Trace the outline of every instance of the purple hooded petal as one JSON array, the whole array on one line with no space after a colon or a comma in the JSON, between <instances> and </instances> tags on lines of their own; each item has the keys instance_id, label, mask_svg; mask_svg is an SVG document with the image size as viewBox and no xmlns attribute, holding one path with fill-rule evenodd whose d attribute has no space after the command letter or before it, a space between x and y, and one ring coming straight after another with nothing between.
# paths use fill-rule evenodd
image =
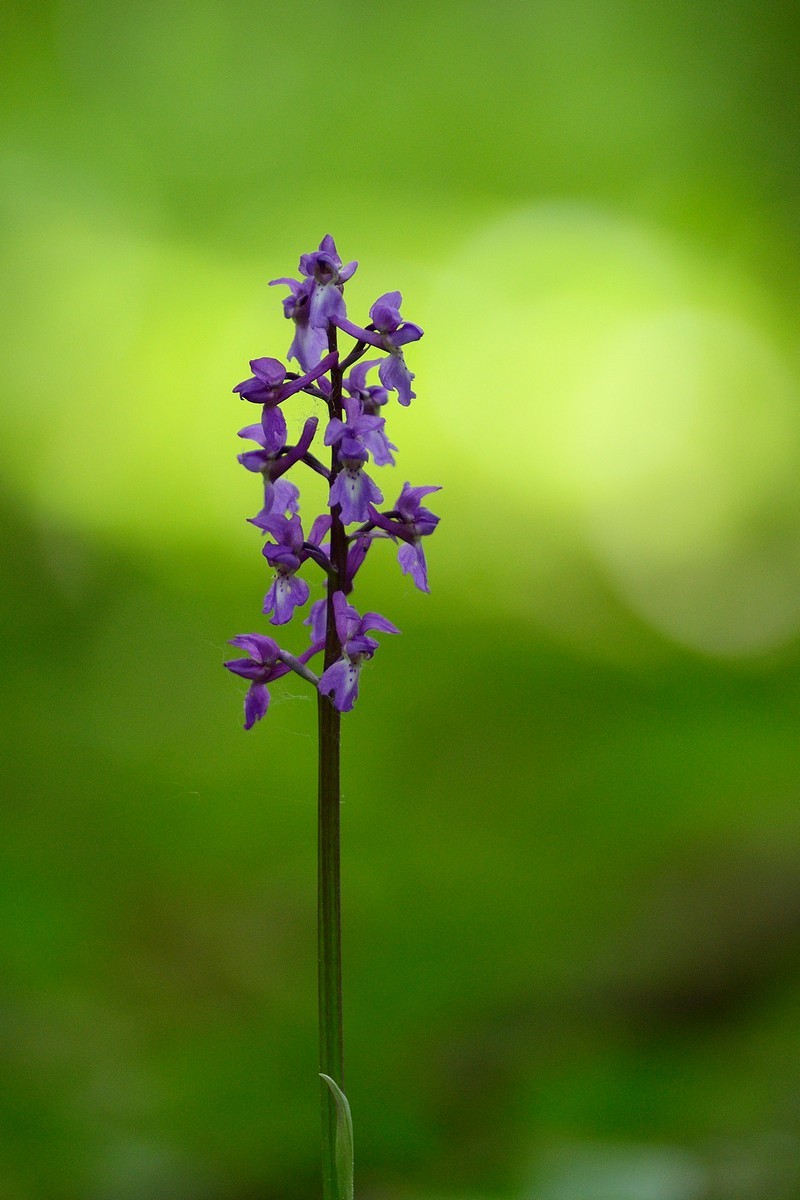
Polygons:
<instances>
[{"instance_id":1,"label":"purple hooded petal","mask_svg":"<svg viewBox=\"0 0 800 1200\"><path fill-rule=\"evenodd\" d=\"M263 357L250 361L250 366L255 376L269 387L276 387L282 383L286 374L286 369L281 361L270 357Z\"/></svg>"},{"instance_id":2,"label":"purple hooded petal","mask_svg":"<svg viewBox=\"0 0 800 1200\"><path fill-rule=\"evenodd\" d=\"M411 543L403 542L400 546L398 552L398 560L403 574L410 574L418 588L427 594L430 590L427 579L427 566L424 551L420 542L416 541Z\"/></svg>"},{"instance_id":3,"label":"purple hooded petal","mask_svg":"<svg viewBox=\"0 0 800 1200\"><path fill-rule=\"evenodd\" d=\"M359 677L361 664L352 662L346 658L342 658L330 666L321 676L318 687L321 694L330 696L336 708L341 712L351 711L358 696Z\"/></svg>"},{"instance_id":4,"label":"purple hooded petal","mask_svg":"<svg viewBox=\"0 0 800 1200\"><path fill-rule=\"evenodd\" d=\"M402 297L399 291L386 293L377 299L370 310L371 321L379 331L384 333L394 331L401 322L400 307L402 303Z\"/></svg>"},{"instance_id":5,"label":"purple hooded petal","mask_svg":"<svg viewBox=\"0 0 800 1200\"><path fill-rule=\"evenodd\" d=\"M278 661L279 647L273 639L265 635L253 634L245 634L229 639L229 643L243 649L259 662L270 665Z\"/></svg>"},{"instance_id":6,"label":"purple hooded petal","mask_svg":"<svg viewBox=\"0 0 800 1200\"><path fill-rule=\"evenodd\" d=\"M245 720L244 729L249 730L258 721L262 719L267 712L270 700L269 692L265 685L254 682L247 691L244 704Z\"/></svg>"}]
</instances>

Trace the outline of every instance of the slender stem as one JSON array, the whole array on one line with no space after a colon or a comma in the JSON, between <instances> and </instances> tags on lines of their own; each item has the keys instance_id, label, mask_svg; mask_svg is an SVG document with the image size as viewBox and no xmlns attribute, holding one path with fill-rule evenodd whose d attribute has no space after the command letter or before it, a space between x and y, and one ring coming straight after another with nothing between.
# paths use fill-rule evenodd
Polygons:
<instances>
[{"instance_id":1,"label":"slender stem","mask_svg":"<svg viewBox=\"0 0 800 1200\"><path fill-rule=\"evenodd\" d=\"M319 1070L332 1078L343 1088L343 1046L342 1023L339 788L340 715L328 697L319 696L319 703L318 909ZM324 1200L340 1200L337 1184L335 1155L336 1113L334 1100L327 1085L320 1079L322 1115L322 1163Z\"/></svg>"},{"instance_id":2,"label":"slender stem","mask_svg":"<svg viewBox=\"0 0 800 1200\"><path fill-rule=\"evenodd\" d=\"M341 956L340 840L340 714L329 697L318 694L319 759L318 790L318 986L319 1008L319 1070L333 1079L344 1091ZM327 606L327 635L324 662L325 669L340 657L341 648L334 620L333 598L335 591L343 587L346 568L347 544L338 506L332 508L331 559L333 570L328 579ZM336 1174L335 1142L336 1132L336 1110L333 1096L324 1081L320 1080L322 1123L323 1200L341 1200ZM342 370L334 367L331 371L330 411L341 419L342 405ZM340 470L335 446L332 451L331 482ZM336 350L336 330L329 326L329 350Z\"/></svg>"}]
</instances>

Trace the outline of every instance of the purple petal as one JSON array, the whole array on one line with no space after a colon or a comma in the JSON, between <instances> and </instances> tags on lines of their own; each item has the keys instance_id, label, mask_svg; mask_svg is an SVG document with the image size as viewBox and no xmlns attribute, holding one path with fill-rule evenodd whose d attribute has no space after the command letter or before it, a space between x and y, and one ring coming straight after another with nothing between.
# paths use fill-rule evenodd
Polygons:
<instances>
[{"instance_id":1,"label":"purple petal","mask_svg":"<svg viewBox=\"0 0 800 1200\"><path fill-rule=\"evenodd\" d=\"M341 507L341 521L346 525L355 522L364 522L368 520L370 503L381 502L383 498L380 490L371 478L362 470L361 465L352 466L345 465L336 478L331 488L329 500L330 507L338 503Z\"/></svg>"},{"instance_id":2,"label":"purple petal","mask_svg":"<svg viewBox=\"0 0 800 1200\"><path fill-rule=\"evenodd\" d=\"M263 427L261 422L249 425L238 431L238 436L241 438L255 441L262 446L264 445L263 436Z\"/></svg>"},{"instance_id":3,"label":"purple petal","mask_svg":"<svg viewBox=\"0 0 800 1200\"><path fill-rule=\"evenodd\" d=\"M320 546L322 539L331 528L332 518L330 513L325 513L316 518L310 530L307 541L313 545Z\"/></svg>"},{"instance_id":4,"label":"purple petal","mask_svg":"<svg viewBox=\"0 0 800 1200\"><path fill-rule=\"evenodd\" d=\"M373 368L378 365L381 360L377 359L374 360L362 361L353 366L347 378L344 383L350 392L361 392L365 391L367 386L366 381L367 373Z\"/></svg>"},{"instance_id":5,"label":"purple petal","mask_svg":"<svg viewBox=\"0 0 800 1200\"><path fill-rule=\"evenodd\" d=\"M247 520L259 528L264 528L264 521L274 514L284 515L288 511L294 513L298 511L299 491L295 485L283 479L279 479L273 484L270 477L265 475L264 506L256 516Z\"/></svg>"},{"instance_id":6,"label":"purple petal","mask_svg":"<svg viewBox=\"0 0 800 1200\"><path fill-rule=\"evenodd\" d=\"M293 575L287 575L279 572L276 577L265 598L263 609L264 613L274 612L269 623L276 625L284 624L291 620L296 607L303 605L307 601L310 589L307 583Z\"/></svg>"},{"instance_id":7,"label":"purple petal","mask_svg":"<svg viewBox=\"0 0 800 1200\"><path fill-rule=\"evenodd\" d=\"M389 442L388 438L383 430L379 430L362 436L363 443L371 455L374 462L377 466L394 465L395 461L391 451L398 449L395 445Z\"/></svg>"},{"instance_id":8,"label":"purple petal","mask_svg":"<svg viewBox=\"0 0 800 1200\"><path fill-rule=\"evenodd\" d=\"M400 405L408 406L416 394L411 388L411 382L415 376L406 365L402 351L398 349L389 355L381 364L379 370L379 376L383 384L387 389L397 391Z\"/></svg>"},{"instance_id":9,"label":"purple petal","mask_svg":"<svg viewBox=\"0 0 800 1200\"><path fill-rule=\"evenodd\" d=\"M417 542L409 543L405 542L400 545L398 553L398 560L403 574L410 574L418 588L425 593L430 591L427 579L427 566L424 551L421 544Z\"/></svg>"},{"instance_id":10,"label":"purple petal","mask_svg":"<svg viewBox=\"0 0 800 1200\"><path fill-rule=\"evenodd\" d=\"M361 619L361 631L374 630L391 634L400 634L401 631L386 618L376 612L367 612Z\"/></svg>"},{"instance_id":11,"label":"purple petal","mask_svg":"<svg viewBox=\"0 0 800 1200\"><path fill-rule=\"evenodd\" d=\"M317 364L327 348L327 338L325 329L319 329L312 326L307 322L301 324L299 320L296 325L294 338L287 353L287 358L296 360L304 371L310 371Z\"/></svg>"},{"instance_id":12,"label":"purple petal","mask_svg":"<svg viewBox=\"0 0 800 1200\"><path fill-rule=\"evenodd\" d=\"M327 598L322 598L312 604L308 615L302 623L311 627L311 631L312 643L324 642L326 635L327 619L326 615L327 609Z\"/></svg>"},{"instance_id":13,"label":"purple petal","mask_svg":"<svg viewBox=\"0 0 800 1200\"><path fill-rule=\"evenodd\" d=\"M269 460L269 456L266 450L261 449L245 452L237 455L238 461L249 471L256 473L261 473L265 468Z\"/></svg>"},{"instance_id":14,"label":"purple petal","mask_svg":"<svg viewBox=\"0 0 800 1200\"><path fill-rule=\"evenodd\" d=\"M244 729L248 730L265 715L268 709L270 698L268 690L264 684L253 683L247 691L244 704L245 720Z\"/></svg>"},{"instance_id":15,"label":"purple petal","mask_svg":"<svg viewBox=\"0 0 800 1200\"><path fill-rule=\"evenodd\" d=\"M402 297L399 291L386 293L377 299L370 310L370 317L373 324L382 332L390 332L397 328L401 322L400 307L402 303Z\"/></svg>"},{"instance_id":16,"label":"purple petal","mask_svg":"<svg viewBox=\"0 0 800 1200\"><path fill-rule=\"evenodd\" d=\"M282 277L269 281L268 286L283 285L288 285L294 297L304 286L302 282L292 278L286 277Z\"/></svg>"},{"instance_id":17,"label":"purple petal","mask_svg":"<svg viewBox=\"0 0 800 1200\"><path fill-rule=\"evenodd\" d=\"M365 534L356 538L351 545L348 553L346 567L346 580L349 591L351 587L355 576L365 559L372 542L370 534Z\"/></svg>"},{"instance_id":18,"label":"purple petal","mask_svg":"<svg viewBox=\"0 0 800 1200\"><path fill-rule=\"evenodd\" d=\"M331 446L341 439L345 431L345 424L339 418L333 417L329 422L324 435L324 445Z\"/></svg>"},{"instance_id":19,"label":"purple petal","mask_svg":"<svg viewBox=\"0 0 800 1200\"><path fill-rule=\"evenodd\" d=\"M239 659L226 661L223 665L227 669L233 673L249 680L256 680L262 678L265 672L263 664L252 658L243 658Z\"/></svg>"},{"instance_id":20,"label":"purple petal","mask_svg":"<svg viewBox=\"0 0 800 1200\"><path fill-rule=\"evenodd\" d=\"M284 366L278 359L264 357L250 361L250 366L255 376L269 387L275 387L282 383L286 374L286 370Z\"/></svg>"},{"instance_id":21,"label":"purple petal","mask_svg":"<svg viewBox=\"0 0 800 1200\"><path fill-rule=\"evenodd\" d=\"M344 593L340 591L336 591L333 596L334 620L339 641L343 646L346 642L350 631L350 624L358 621L358 615L355 609L347 603Z\"/></svg>"},{"instance_id":22,"label":"purple petal","mask_svg":"<svg viewBox=\"0 0 800 1200\"><path fill-rule=\"evenodd\" d=\"M357 698L360 669L360 665L343 658L332 664L321 676L318 687L321 694L330 696L336 708L341 712L351 711Z\"/></svg>"},{"instance_id":23,"label":"purple petal","mask_svg":"<svg viewBox=\"0 0 800 1200\"><path fill-rule=\"evenodd\" d=\"M287 432L286 420L280 407L274 406L265 406L262 415L262 425L264 438L263 445L270 455L276 455L286 442Z\"/></svg>"},{"instance_id":24,"label":"purple petal","mask_svg":"<svg viewBox=\"0 0 800 1200\"><path fill-rule=\"evenodd\" d=\"M267 665L271 665L278 660L279 648L276 642L271 638L265 635L255 634L248 634L244 635L238 635L228 641L229 643L247 651L253 658Z\"/></svg>"},{"instance_id":25,"label":"purple petal","mask_svg":"<svg viewBox=\"0 0 800 1200\"><path fill-rule=\"evenodd\" d=\"M311 301L309 322L312 327L323 329L338 318L346 316L346 309L343 297L339 289L335 283L327 283L316 288Z\"/></svg>"},{"instance_id":26,"label":"purple petal","mask_svg":"<svg viewBox=\"0 0 800 1200\"><path fill-rule=\"evenodd\" d=\"M393 346L398 347L420 340L424 334L422 328L411 322L406 322L401 328L394 331L389 335L388 340Z\"/></svg>"}]
</instances>

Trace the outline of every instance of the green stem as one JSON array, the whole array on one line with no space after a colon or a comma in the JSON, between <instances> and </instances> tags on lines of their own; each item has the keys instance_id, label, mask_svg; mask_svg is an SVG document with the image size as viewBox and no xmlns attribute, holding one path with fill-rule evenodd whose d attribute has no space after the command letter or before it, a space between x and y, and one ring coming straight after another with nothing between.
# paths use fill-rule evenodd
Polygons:
<instances>
[{"instance_id":1,"label":"green stem","mask_svg":"<svg viewBox=\"0 0 800 1200\"><path fill-rule=\"evenodd\" d=\"M318 914L319 1054L320 1072L330 1076L343 1088L343 1043L342 1020L341 956L339 776L340 715L328 698L319 696L319 783L318 832ZM324 1081L320 1080L322 1115L323 1200L340 1200L336 1177L335 1145L336 1133L336 1111L334 1099Z\"/></svg>"},{"instance_id":2,"label":"green stem","mask_svg":"<svg viewBox=\"0 0 800 1200\"><path fill-rule=\"evenodd\" d=\"M344 1089L341 956L340 847L340 715L329 697L318 694L319 759L318 790L318 988L319 1010L319 1070ZM340 657L341 649L334 621L333 594L344 586L346 568L347 544L338 504L332 509L331 562L334 569L328 579L327 608L327 638L324 661L325 669ZM323 1200L342 1200L336 1172L336 1105L328 1085L321 1078ZM329 401L331 416L342 416L342 370L335 368L331 371L331 395ZM332 454L331 483L340 469L334 447ZM331 328L329 334L329 349L336 350L336 330Z\"/></svg>"}]
</instances>

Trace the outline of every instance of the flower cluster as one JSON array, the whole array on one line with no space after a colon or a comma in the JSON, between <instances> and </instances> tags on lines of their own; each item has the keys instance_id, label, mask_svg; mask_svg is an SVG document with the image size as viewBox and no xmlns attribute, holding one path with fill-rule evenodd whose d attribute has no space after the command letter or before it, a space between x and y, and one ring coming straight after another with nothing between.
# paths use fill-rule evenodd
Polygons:
<instances>
[{"instance_id":1,"label":"flower cluster","mask_svg":"<svg viewBox=\"0 0 800 1200\"><path fill-rule=\"evenodd\" d=\"M266 714L270 699L267 684L295 670L342 713L351 710L357 698L361 667L379 647L371 632L399 633L393 623L374 611L361 615L349 600L358 573L374 540L385 539L398 543L398 563L421 591L429 592L423 538L431 534L440 520L421 501L439 487L404 485L393 507L381 509L383 492L366 468L394 465L395 446L387 437L385 411L393 394L404 407L416 397L402 348L422 338L420 326L402 319L400 292L388 292L376 300L363 327L348 320L343 287L357 269L356 261L344 265L329 234L316 251L300 256L299 278L273 279L290 290L283 302L285 315L295 326L287 358L296 362L300 371L289 370L279 359L264 357L250 360L252 375L233 389L242 399L261 406L261 419L240 429L239 436L257 446L238 455L240 464L263 479L263 507L249 521L266 535L261 552L274 573L262 607L272 626L287 625L312 596L309 582L297 574L309 560L322 572L327 594L311 604L303 623L310 628L310 644L296 657L263 634L244 634L230 640L249 656L224 663L229 670L250 682L245 699L245 729L249 729ZM300 489L284 476L299 463L326 479L328 509L304 529L300 514ZM290 397L310 397L327 416L321 443L331 451L328 466L311 451L320 425L318 415L308 415L297 441L290 445L283 405ZM337 343L341 332L355 341L344 357ZM308 664L319 654L324 656L319 677ZM383 357L361 361L370 349L383 351ZM370 372L377 367L377 381L369 382Z\"/></svg>"}]
</instances>

